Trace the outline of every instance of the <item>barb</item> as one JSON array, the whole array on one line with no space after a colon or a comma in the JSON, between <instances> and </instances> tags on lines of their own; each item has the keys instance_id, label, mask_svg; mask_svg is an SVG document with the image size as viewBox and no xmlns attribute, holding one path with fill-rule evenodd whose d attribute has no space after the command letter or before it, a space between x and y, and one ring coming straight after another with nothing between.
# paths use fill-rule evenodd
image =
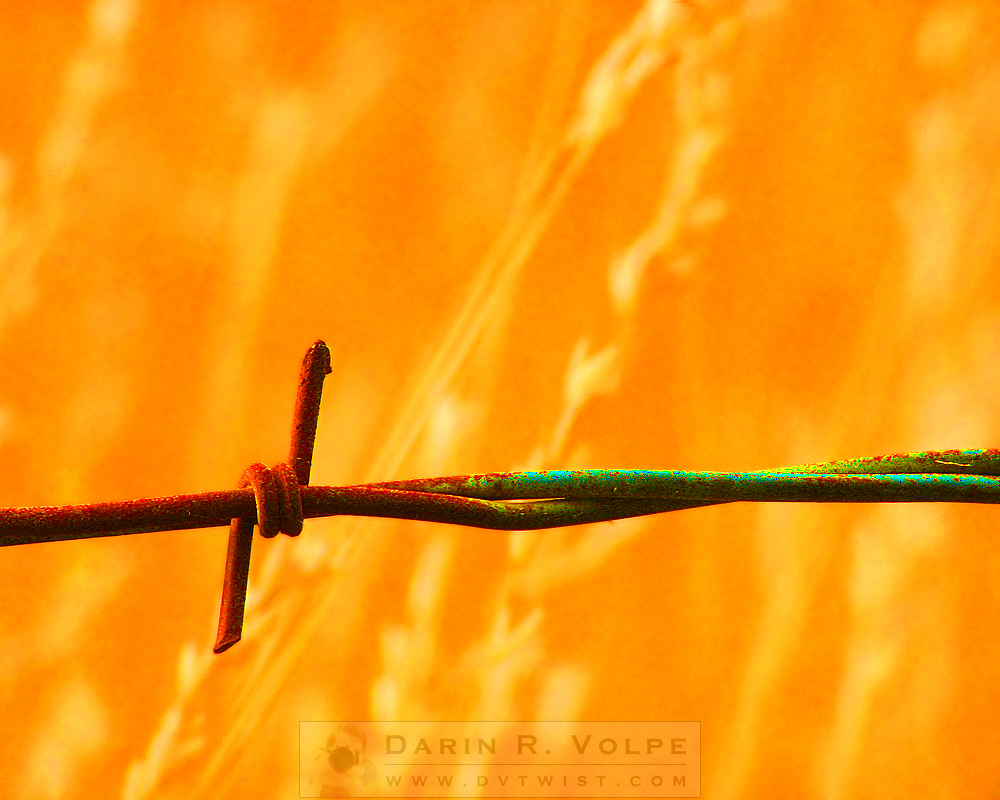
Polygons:
<instances>
[{"instance_id":1,"label":"barb","mask_svg":"<svg viewBox=\"0 0 1000 800\"><path fill-rule=\"evenodd\" d=\"M289 464L278 464L270 471L261 463L251 464L240 478L239 487L252 486L256 516L244 513L232 519L228 545L219 623L214 652L218 655L241 639L249 571L254 522L265 538L271 538L282 532L290 536L298 536L302 529L303 514L300 487L308 485L323 384L326 375L331 372L329 348L320 339L310 347L304 358L300 374L293 420Z\"/></svg>"},{"instance_id":2,"label":"barb","mask_svg":"<svg viewBox=\"0 0 1000 800\"><path fill-rule=\"evenodd\" d=\"M319 340L306 353L299 382L289 462L269 469L260 463L248 466L235 490L76 506L0 509L0 546L135 534L145 532L231 526L215 653L220 653L237 642L241 635L254 525L265 538L301 533L303 519L342 515L378 517L444 523L499 530L527 530L585 524L731 502L939 502L1000 503L1000 449L928 451L749 472L703 472L660 470L595 470L489 473L338 487L308 486L323 380L331 370L329 349Z\"/></svg>"}]
</instances>

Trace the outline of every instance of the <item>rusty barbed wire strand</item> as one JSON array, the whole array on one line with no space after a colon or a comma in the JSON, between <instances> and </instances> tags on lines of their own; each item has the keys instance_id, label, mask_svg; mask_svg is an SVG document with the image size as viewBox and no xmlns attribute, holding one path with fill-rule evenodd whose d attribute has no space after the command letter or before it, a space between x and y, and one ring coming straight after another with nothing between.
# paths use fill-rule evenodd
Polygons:
<instances>
[{"instance_id":1,"label":"rusty barbed wire strand","mask_svg":"<svg viewBox=\"0 0 1000 800\"><path fill-rule=\"evenodd\" d=\"M405 519L501 530L531 530L601 522L731 502L935 502L1000 503L1000 449L928 451L806 465L754 472L704 472L669 470L560 470L451 476L338 487L308 486L323 380L331 371L329 349L319 340L306 353L299 379L289 461L270 468L256 462L245 470L236 489L129 501L69 506L0 509L0 546L214 527L231 525L215 651L220 654L241 638L254 525L266 539L281 533L298 536L304 519L343 515Z\"/></svg>"}]
</instances>

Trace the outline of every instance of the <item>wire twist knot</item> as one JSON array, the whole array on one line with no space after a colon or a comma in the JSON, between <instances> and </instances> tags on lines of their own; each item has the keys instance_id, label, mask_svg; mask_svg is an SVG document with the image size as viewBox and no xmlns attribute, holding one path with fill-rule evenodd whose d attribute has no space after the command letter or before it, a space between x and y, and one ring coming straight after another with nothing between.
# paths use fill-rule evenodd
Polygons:
<instances>
[{"instance_id":1,"label":"wire twist knot","mask_svg":"<svg viewBox=\"0 0 1000 800\"><path fill-rule=\"evenodd\" d=\"M270 468L260 462L252 464L244 470L238 483L238 488L252 488L255 500L259 532L265 538L273 538L280 532L292 537L298 536L303 528L303 514L299 483L293 467L286 463L279 463Z\"/></svg>"}]
</instances>

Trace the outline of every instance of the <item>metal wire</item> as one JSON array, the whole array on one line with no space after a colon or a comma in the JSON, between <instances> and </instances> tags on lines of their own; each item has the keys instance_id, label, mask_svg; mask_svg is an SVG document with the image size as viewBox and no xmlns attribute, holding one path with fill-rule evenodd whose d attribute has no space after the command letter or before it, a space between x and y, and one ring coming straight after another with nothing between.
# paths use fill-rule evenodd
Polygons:
<instances>
[{"instance_id":1,"label":"metal wire","mask_svg":"<svg viewBox=\"0 0 1000 800\"><path fill-rule=\"evenodd\" d=\"M221 652L240 640L254 526L268 539L280 533L298 536L305 518L347 515L417 520L502 530L528 530L592 523L731 502L937 502L1000 503L1000 449L929 451L807 465L758 472L703 472L659 470L562 470L454 476L339 487L308 486L323 379L331 371L329 350L320 340L307 351L300 376L289 461L271 468L255 463L245 471L236 490L74 506L0 509L0 546L231 525L215 653Z\"/></svg>"}]
</instances>

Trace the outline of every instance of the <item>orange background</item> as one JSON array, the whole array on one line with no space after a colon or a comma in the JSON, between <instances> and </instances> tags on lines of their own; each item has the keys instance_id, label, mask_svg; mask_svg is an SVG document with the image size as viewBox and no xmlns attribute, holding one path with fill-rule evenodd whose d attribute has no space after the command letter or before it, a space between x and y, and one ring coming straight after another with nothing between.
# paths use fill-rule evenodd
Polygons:
<instances>
[{"instance_id":1,"label":"orange background","mask_svg":"<svg viewBox=\"0 0 1000 800\"><path fill-rule=\"evenodd\" d=\"M100 0L4 5L0 31L0 506L79 503L230 487L247 463L284 459L300 357L317 337L332 348L312 481L329 484L507 469L562 467L754 469L926 448L996 446L1000 390L1000 182L1000 33L995 3L770 0L662 2L174 3ZM299 719L701 719L703 797L988 797L1000 790L1000 522L991 507L735 505L551 532L502 534L411 522L311 520L302 537L256 544L244 641L220 657L211 656L227 534L223 529L15 547L0 551L0 787L12 798L284 798L297 796Z\"/></svg>"}]
</instances>

